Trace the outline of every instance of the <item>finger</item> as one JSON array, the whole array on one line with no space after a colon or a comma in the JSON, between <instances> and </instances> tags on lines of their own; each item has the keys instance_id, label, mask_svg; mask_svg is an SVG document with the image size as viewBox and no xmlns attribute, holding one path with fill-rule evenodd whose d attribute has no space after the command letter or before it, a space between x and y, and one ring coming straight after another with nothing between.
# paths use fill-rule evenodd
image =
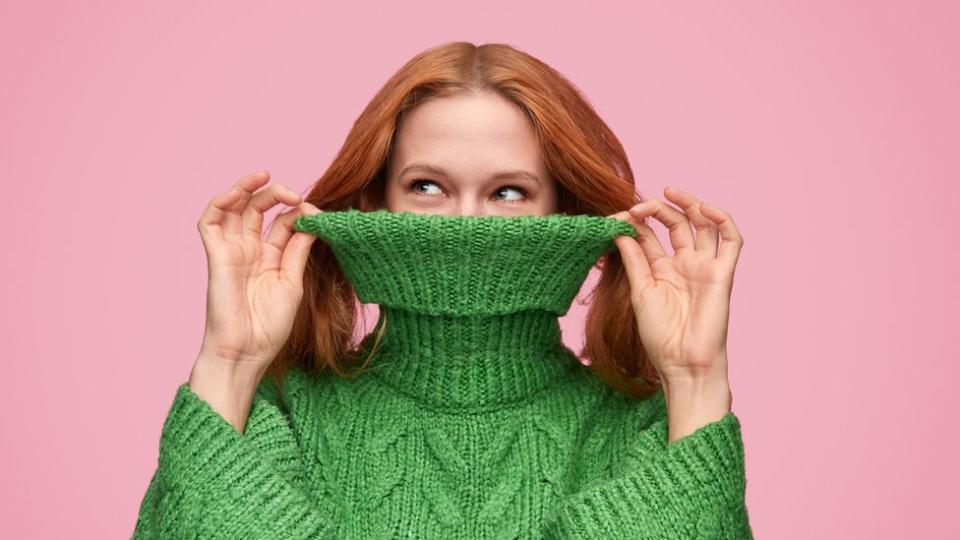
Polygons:
<instances>
[{"instance_id":1,"label":"finger","mask_svg":"<svg viewBox=\"0 0 960 540\"><path fill-rule=\"evenodd\" d=\"M658 261L668 257L654 230L644 222L644 220L633 215L628 210L611 216L612 217L621 217L630 223L637 232L637 238L633 241L638 244L642 250L647 261L652 266Z\"/></svg>"},{"instance_id":2,"label":"finger","mask_svg":"<svg viewBox=\"0 0 960 540\"><path fill-rule=\"evenodd\" d=\"M301 200L300 194L287 187L280 184L275 184L258 191L250 198L248 203L241 213L244 233L256 234L258 238L262 238L262 227L264 214L278 204L284 204L292 206L300 204Z\"/></svg>"},{"instance_id":3,"label":"finger","mask_svg":"<svg viewBox=\"0 0 960 540\"><path fill-rule=\"evenodd\" d=\"M305 266L310 254L312 245L317 238L316 236L305 232L293 230L293 221L289 225L291 234L283 250L281 265L281 273L289 278L293 283L302 284ZM308 203L303 203L300 207L300 215L308 215L319 212L316 207Z\"/></svg>"},{"instance_id":4,"label":"finger","mask_svg":"<svg viewBox=\"0 0 960 540\"><path fill-rule=\"evenodd\" d=\"M725 261L732 269L737 263L740 252L744 243L743 239L731 216L725 211L702 202L701 206L705 216L717 223L720 232L721 240L718 251L717 258Z\"/></svg>"},{"instance_id":5,"label":"finger","mask_svg":"<svg viewBox=\"0 0 960 540\"><path fill-rule=\"evenodd\" d=\"M652 271L643 250L635 239L626 235L618 235L614 240L624 265L632 291L639 291L642 284L651 279ZM629 223L636 228L636 222L626 210L609 216Z\"/></svg>"},{"instance_id":6,"label":"finger","mask_svg":"<svg viewBox=\"0 0 960 540\"><path fill-rule=\"evenodd\" d=\"M665 195L685 212L695 227L695 241L696 249L706 251L716 258L718 239L718 229L715 223L704 215L700 209L700 200L688 192L677 189L671 186L667 186L664 191Z\"/></svg>"},{"instance_id":7,"label":"finger","mask_svg":"<svg viewBox=\"0 0 960 540\"><path fill-rule=\"evenodd\" d=\"M235 203L241 199L242 195L240 190L232 189L215 196L211 199L201 216L197 224L198 229L205 246L209 248L207 244L208 240L216 240L221 241L224 239L223 228L224 217Z\"/></svg>"},{"instance_id":8,"label":"finger","mask_svg":"<svg viewBox=\"0 0 960 540\"><path fill-rule=\"evenodd\" d=\"M321 211L310 203L304 202L303 203L280 215L275 219L271 225L270 230L267 236L266 243L273 247L278 257L276 266L279 267L280 263L279 256L283 251L289 239L297 232L294 227L296 219L302 215L309 215Z\"/></svg>"},{"instance_id":9,"label":"finger","mask_svg":"<svg viewBox=\"0 0 960 540\"><path fill-rule=\"evenodd\" d=\"M232 187L232 189L238 191L241 196L229 209L223 216L223 228L225 234L238 234L242 233L242 218L240 213L246 206L255 191L267 183L270 177L269 171L262 170L257 172L244 176L237 180Z\"/></svg>"},{"instance_id":10,"label":"finger","mask_svg":"<svg viewBox=\"0 0 960 540\"><path fill-rule=\"evenodd\" d=\"M630 214L641 219L649 216L653 217L662 223L669 229L671 241L675 253L694 248L694 236L688 220L683 213L659 199L648 199L629 209Z\"/></svg>"},{"instance_id":11,"label":"finger","mask_svg":"<svg viewBox=\"0 0 960 540\"><path fill-rule=\"evenodd\" d=\"M652 273L649 263L635 239L627 236L618 236L614 240L619 252L628 276L628 281L630 282L631 290L639 291L642 284L647 283L651 279Z\"/></svg>"}]
</instances>

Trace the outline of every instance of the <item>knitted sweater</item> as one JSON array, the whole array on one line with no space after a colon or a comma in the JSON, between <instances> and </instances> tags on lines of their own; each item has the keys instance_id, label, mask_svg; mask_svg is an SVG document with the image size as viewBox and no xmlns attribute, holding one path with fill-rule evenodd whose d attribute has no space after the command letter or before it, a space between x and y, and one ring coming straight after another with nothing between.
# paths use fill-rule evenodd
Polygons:
<instances>
[{"instance_id":1,"label":"knitted sweater","mask_svg":"<svg viewBox=\"0 0 960 540\"><path fill-rule=\"evenodd\" d=\"M615 235L637 235L633 227L617 219L595 216L451 216L346 210L299 217L295 226L329 244L362 303L379 303L384 335L366 373L353 379L295 368L285 377L283 393L267 377L259 385L244 433L240 434L184 383L177 389L160 437L158 464L141 503L133 538L627 538L703 538L752 539L745 500L743 448L739 420L732 412L669 444L663 389L643 401L616 393L562 344L558 317L565 314L598 256L615 248Z\"/></svg>"}]
</instances>

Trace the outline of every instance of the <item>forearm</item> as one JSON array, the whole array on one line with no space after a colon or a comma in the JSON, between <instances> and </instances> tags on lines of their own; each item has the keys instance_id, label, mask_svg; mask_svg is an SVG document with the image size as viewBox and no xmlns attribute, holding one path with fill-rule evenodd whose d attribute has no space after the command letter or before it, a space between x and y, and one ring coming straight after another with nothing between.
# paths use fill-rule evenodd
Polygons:
<instances>
[{"instance_id":1,"label":"forearm","mask_svg":"<svg viewBox=\"0 0 960 540\"><path fill-rule=\"evenodd\" d=\"M666 423L660 410L656 422L636 434L636 422L623 422L634 436L624 452L632 457L619 465L613 477L588 482L585 488L565 497L548 524L546 538L569 540L576 538L610 538L613 530L622 538L704 538L731 540L747 540L753 538L745 502L744 452L739 420L729 409L732 399L725 379L669 379L662 379L668 407ZM638 407L637 412L648 414L645 408ZM663 444L665 438L670 440L664 449Z\"/></svg>"},{"instance_id":2,"label":"forearm","mask_svg":"<svg viewBox=\"0 0 960 540\"><path fill-rule=\"evenodd\" d=\"M710 423L721 419L732 408L732 393L725 373L713 375L694 377L675 377L671 379L664 379L663 384L668 417L668 442L672 443L691 434L699 428Z\"/></svg>"},{"instance_id":3,"label":"forearm","mask_svg":"<svg viewBox=\"0 0 960 540\"><path fill-rule=\"evenodd\" d=\"M232 362L202 355L197 360L190 375L189 382L190 389L211 406L211 408L231 424L238 433L243 434L260 378L258 374L247 374L238 370Z\"/></svg>"},{"instance_id":4,"label":"forearm","mask_svg":"<svg viewBox=\"0 0 960 540\"><path fill-rule=\"evenodd\" d=\"M185 382L178 388L161 433L158 466L141 506L134 538L263 538L307 539L339 537L336 525L344 520L340 509L344 507L338 485L321 480L317 486L311 484L305 462L291 458L302 454L303 450L286 414L273 399L273 393L255 393L251 406L245 404L245 393L223 393L226 407L243 412L243 416L229 421ZM215 378L209 378L208 367L215 374L221 366L199 362L191 377L201 386L211 382L214 394L221 392ZM235 421L244 425L244 433L239 433Z\"/></svg>"}]
</instances>

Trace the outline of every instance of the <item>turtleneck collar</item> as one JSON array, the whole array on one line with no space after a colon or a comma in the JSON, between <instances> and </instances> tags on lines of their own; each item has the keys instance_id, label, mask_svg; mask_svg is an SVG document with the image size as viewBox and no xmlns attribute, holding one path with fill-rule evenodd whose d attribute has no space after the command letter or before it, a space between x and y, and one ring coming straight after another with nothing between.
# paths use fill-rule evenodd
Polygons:
<instances>
[{"instance_id":1,"label":"turtleneck collar","mask_svg":"<svg viewBox=\"0 0 960 540\"><path fill-rule=\"evenodd\" d=\"M315 235L329 245L361 302L380 304L380 314L375 333L385 324L383 337L368 372L390 386L434 409L482 410L524 401L564 376L578 364L576 357L562 342L558 317L565 314L599 256L616 248L612 239L619 235L637 236L633 226L615 218L582 215L516 216L449 216L380 210L367 212L352 209L302 216L296 220L295 229Z\"/></svg>"}]
</instances>

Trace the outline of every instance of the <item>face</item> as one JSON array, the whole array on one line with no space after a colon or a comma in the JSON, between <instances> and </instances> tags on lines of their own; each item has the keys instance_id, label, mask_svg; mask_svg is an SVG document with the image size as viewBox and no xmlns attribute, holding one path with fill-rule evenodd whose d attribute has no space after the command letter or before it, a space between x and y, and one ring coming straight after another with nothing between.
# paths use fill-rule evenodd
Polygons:
<instances>
[{"instance_id":1,"label":"face","mask_svg":"<svg viewBox=\"0 0 960 540\"><path fill-rule=\"evenodd\" d=\"M545 169L536 135L527 118L515 104L494 92L461 94L428 100L411 110L397 132L386 185L385 203L388 210L450 215L544 215L557 213L557 186Z\"/></svg>"}]
</instances>

